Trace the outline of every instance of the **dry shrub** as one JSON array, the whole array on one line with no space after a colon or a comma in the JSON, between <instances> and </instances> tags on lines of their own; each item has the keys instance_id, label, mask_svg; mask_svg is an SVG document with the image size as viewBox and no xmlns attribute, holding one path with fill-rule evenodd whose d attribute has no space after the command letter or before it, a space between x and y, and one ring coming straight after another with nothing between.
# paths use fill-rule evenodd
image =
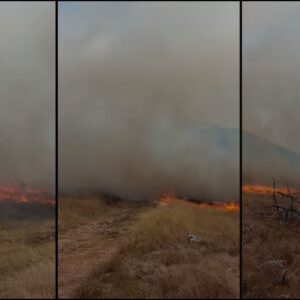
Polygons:
<instances>
[{"instance_id":1,"label":"dry shrub","mask_svg":"<svg viewBox=\"0 0 300 300\"><path fill-rule=\"evenodd\" d=\"M300 263L297 258L300 252L300 241L298 237L300 232L300 222L296 220L284 221L281 217L265 215L265 217L261 217L260 213L267 204L268 206L271 200L267 197L258 195L254 196L244 195L243 202L243 292L245 298L299 298L300 294ZM286 279L283 284L273 276L269 276L271 271L263 267L264 263L272 260L282 260L286 262L287 266L287 274Z\"/></svg>"}]
</instances>

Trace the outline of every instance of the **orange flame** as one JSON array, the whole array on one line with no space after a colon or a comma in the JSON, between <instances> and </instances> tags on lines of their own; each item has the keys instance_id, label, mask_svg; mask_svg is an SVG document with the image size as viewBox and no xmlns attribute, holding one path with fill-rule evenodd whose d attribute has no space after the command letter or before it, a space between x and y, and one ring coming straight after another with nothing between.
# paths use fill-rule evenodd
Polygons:
<instances>
[{"instance_id":1,"label":"orange flame","mask_svg":"<svg viewBox=\"0 0 300 300\"><path fill-rule=\"evenodd\" d=\"M47 191L43 190L30 188L20 187L16 185L6 185L4 186L0 186L0 202L9 201L13 201L17 203L38 203L50 205L55 205L55 200L51 198L51 197Z\"/></svg>"},{"instance_id":2,"label":"orange flame","mask_svg":"<svg viewBox=\"0 0 300 300\"><path fill-rule=\"evenodd\" d=\"M243 193L247 193L266 194L273 194L274 192L273 186L270 186L258 184L245 184L244 186L243 184L242 191ZM288 194L289 192L288 188L284 187L276 187L276 192L280 192L286 194ZM299 194L300 192L300 190L290 188L290 193L294 194Z\"/></svg>"},{"instance_id":3,"label":"orange flame","mask_svg":"<svg viewBox=\"0 0 300 300\"><path fill-rule=\"evenodd\" d=\"M174 194L170 193L166 193L159 197L159 198L158 202L162 205L166 205L177 202L179 200Z\"/></svg>"},{"instance_id":4,"label":"orange flame","mask_svg":"<svg viewBox=\"0 0 300 300\"><path fill-rule=\"evenodd\" d=\"M179 204L180 205L189 205L193 206L197 208L207 208L221 210L231 212L238 212L240 209L238 204L234 202L220 203L199 203L181 198L175 196L174 194L170 193L166 193L159 197L158 202L161 205Z\"/></svg>"},{"instance_id":5,"label":"orange flame","mask_svg":"<svg viewBox=\"0 0 300 300\"><path fill-rule=\"evenodd\" d=\"M240 208L238 204L234 202L228 202L230 203L226 203L225 206L225 210L232 212L239 212Z\"/></svg>"}]
</instances>

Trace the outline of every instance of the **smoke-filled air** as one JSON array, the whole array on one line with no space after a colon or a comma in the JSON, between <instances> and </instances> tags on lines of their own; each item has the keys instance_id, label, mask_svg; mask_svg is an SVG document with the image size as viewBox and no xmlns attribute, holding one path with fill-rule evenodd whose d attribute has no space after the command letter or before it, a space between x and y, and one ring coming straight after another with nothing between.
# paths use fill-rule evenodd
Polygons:
<instances>
[{"instance_id":1,"label":"smoke-filled air","mask_svg":"<svg viewBox=\"0 0 300 300\"><path fill-rule=\"evenodd\" d=\"M163 193L170 192L180 196L197 198L203 200L238 201L239 165L239 141L238 137L239 105L239 2L217 3L152 2L142 3L134 2L70 3L64 2L59 5L59 34L58 38L59 56L59 189L61 193L102 192L133 200L149 200Z\"/></svg>"},{"instance_id":2,"label":"smoke-filled air","mask_svg":"<svg viewBox=\"0 0 300 300\"><path fill-rule=\"evenodd\" d=\"M245 180L258 179L267 183L272 182L272 177L299 187L300 167L300 141L299 137L300 123L299 113L300 109L300 89L299 85L300 69L300 42L299 38L300 18L300 4L295 2L266 2L262 3L254 2L248 2L243 4L244 15L243 20L243 118L243 127L246 132L244 136L244 164L243 171Z\"/></svg>"},{"instance_id":3,"label":"smoke-filled air","mask_svg":"<svg viewBox=\"0 0 300 300\"><path fill-rule=\"evenodd\" d=\"M0 1L0 138L0 238L1 242L0 265L1 274L0 279L0 299L55 299L55 293L55 144L55 1Z\"/></svg>"},{"instance_id":4,"label":"smoke-filled air","mask_svg":"<svg viewBox=\"0 0 300 300\"><path fill-rule=\"evenodd\" d=\"M7 2L0 2L0 33L1 41L0 54L1 58L0 63L0 166L0 186L20 182L29 186L46 189L54 192L55 148L55 6L51 3L18 2L14 3Z\"/></svg>"}]
</instances>

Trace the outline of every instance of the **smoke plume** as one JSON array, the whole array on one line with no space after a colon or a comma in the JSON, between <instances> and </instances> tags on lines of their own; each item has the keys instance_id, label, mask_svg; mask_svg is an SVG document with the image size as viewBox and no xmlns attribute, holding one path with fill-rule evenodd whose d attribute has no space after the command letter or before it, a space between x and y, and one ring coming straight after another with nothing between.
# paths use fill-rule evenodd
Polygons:
<instances>
[{"instance_id":1,"label":"smoke plume","mask_svg":"<svg viewBox=\"0 0 300 300\"><path fill-rule=\"evenodd\" d=\"M244 133L244 151L243 168L244 180L255 178L268 184L272 184L272 177L282 182L288 181L292 185L299 187L300 165L300 139L298 138L300 126L299 114L300 110L300 89L299 85L300 69L300 41L299 37L300 19L300 4L295 2L252 2L243 3L244 18L243 31L244 35L243 52L243 84L244 88L243 103L243 128L248 131L260 137L255 140L253 135Z\"/></svg>"},{"instance_id":2,"label":"smoke plume","mask_svg":"<svg viewBox=\"0 0 300 300\"><path fill-rule=\"evenodd\" d=\"M187 3L183 2L163 3L116 2L112 3L65 3L59 5L59 188L61 192L77 192L82 189L103 191L136 200L151 199L161 193L168 192L205 199L231 200L237 199L239 177L238 160L239 142L237 136L239 103L238 92L239 77L238 68L238 29L238 3Z\"/></svg>"},{"instance_id":3,"label":"smoke plume","mask_svg":"<svg viewBox=\"0 0 300 300\"><path fill-rule=\"evenodd\" d=\"M244 73L243 80L244 89L243 102L243 113L244 129L256 134L277 144L283 146L300 153L300 140L298 137L300 126L300 120L299 116L300 106L300 89L299 85L300 69L300 41L299 37L300 29L300 4L295 2L267 2L263 3L253 2L243 3L244 19L243 30L244 34L243 55L243 69Z\"/></svg>"},{"instance_id":4,"label":"smoke plume","mask_svg":"<svg viewBox=\"0 0 300 300\"><path fill-rule=\"evenodd\" d=\"M43 187L53 191L54 184L55 146L55 4L51 2L46 3L28 2L16 3L0 2L0 35L1 39L0 56L0 96L1 100L0 107L0 163L1 167L0 178L0 184L10 183L21 180L29 185Z\"/></svg>"}]
</instances>

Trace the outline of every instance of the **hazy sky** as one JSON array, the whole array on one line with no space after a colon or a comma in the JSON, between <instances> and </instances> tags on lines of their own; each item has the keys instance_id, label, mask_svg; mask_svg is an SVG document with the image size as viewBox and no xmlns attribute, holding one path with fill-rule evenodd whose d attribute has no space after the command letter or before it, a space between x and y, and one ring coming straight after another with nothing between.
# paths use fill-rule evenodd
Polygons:
<instances>
[{"instance_id":1,"label":"hazy sky","mask_svg":"<svg viewBox=\"0 0 300 300\"><path fill-rule=\"evenodd\" d=\"M0 183L11 183L17 180L22 180L31 185L52 189L55 181L54 173L55 161L55 49L55 2L0 2L0 36L1 40L0 55L0 164Z\"/></svg>"},{"instance_id":2,"label":"hazy sky","mask_svg":"<svg viewBox=\"0 0 300 300\"><path fill-rule=\"evenodd\" d=\"M243 113L243 117L244 129L256 134L280 145L296 151L300 153L300 141L299 137L300 123L299 113L300 111L300 87L299 83L300 73L300 3L294 2L248 2L243 2L243 70L244 74L243 81Z\"/></svg>"},{"instance_id":3,"label":"hazy sky","mask_svg":"<svg viewBox=\"0 0 300 300\"><path fill-rule=\"evenodd\" d=\"M197 196L206 195L208 190L213 191L214 196L232 197L237 193L238 175L238 141L233 142L231 131L222 136L220 127L238 128L239 113L239 34L239 2L233 2L143 2L64 2L59 4L59 158L60 186L61 190L90 186L128 197L141 198L169 190L180 193L190 193Z\"/></svg>"}]
</instances>

